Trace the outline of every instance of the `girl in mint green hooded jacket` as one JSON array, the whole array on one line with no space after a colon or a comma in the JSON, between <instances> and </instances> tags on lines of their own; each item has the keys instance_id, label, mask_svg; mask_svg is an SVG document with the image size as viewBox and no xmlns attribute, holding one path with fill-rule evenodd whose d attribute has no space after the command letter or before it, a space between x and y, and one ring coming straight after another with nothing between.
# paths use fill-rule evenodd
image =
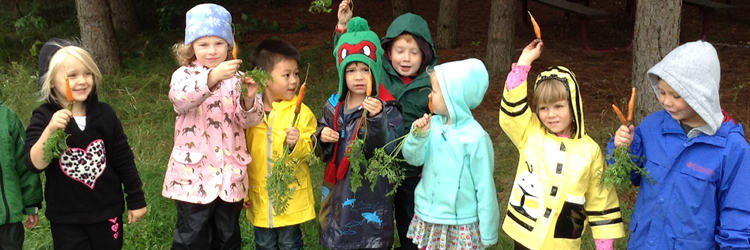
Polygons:
<instances>
[{"instance_id":1,"label":"girl in mint green hooded jacket","mask_svg":"<svg viewBox=\"0 0 750 250\"><path fill-rule=\"evenodd\" d=\"M481 249L498 242L499 212L493 175L494 169L494 158L493 147L490 137L472 115L471 110L479 105L488 87L488 73L482 62L475 58L438 65L431 74L432 92L430 96L435 116L426 115L414 122L414 128L407 138L402 151L408 163L416 166L423 165L422 177L415 191L415 215L411 222L407 236L420 248L435 249Z\"/></svg>"}]
</instances>

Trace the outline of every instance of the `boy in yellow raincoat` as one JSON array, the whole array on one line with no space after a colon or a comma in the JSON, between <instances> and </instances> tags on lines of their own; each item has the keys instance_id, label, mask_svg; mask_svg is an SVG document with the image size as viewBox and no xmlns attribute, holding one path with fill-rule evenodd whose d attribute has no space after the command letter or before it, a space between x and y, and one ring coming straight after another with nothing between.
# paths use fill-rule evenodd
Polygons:
<instances>
[{"instance_id":1,"label":"boy in yellow raincoat","mask_svg":"<svg viewBox=\"0 0 750 250\"><path fill-rule=\"evenodd\" d=\"M303 245L300 224L315 218L314 199L308 163L304 160L314 148L311 138L317 127L317 122L314 115L306 105L302 104L296 126L292 126L297 99L296 92L300 85L298 64L299 52L286 41L269 39L260 43L254 52L251 60L252 66L270 72L273 78L261 95L265 114L263 121L258 125L246 130L246 137L249 153L254 160L248 165L249 192L245 204L247 218L255 226L255 235L256 249L301 249ZM289 149L289 158L303 160L293 169L298 182L289 187L293 192L285 211L278 215L273 209L273 203L278 201L272 200L266 188L268 177L273 173L274 160L282 155L286 144Z\"/></svg>"}]
</instances>

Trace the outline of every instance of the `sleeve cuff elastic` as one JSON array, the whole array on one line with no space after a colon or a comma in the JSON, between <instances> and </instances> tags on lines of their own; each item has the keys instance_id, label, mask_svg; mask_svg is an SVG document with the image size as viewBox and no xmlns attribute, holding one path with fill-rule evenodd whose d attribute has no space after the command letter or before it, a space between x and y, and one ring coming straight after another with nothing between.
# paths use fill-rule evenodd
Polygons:
<instances>
[{"instance_id":1,"label":"sleeve cuff elastic","mask_svg":"<svg viewBox=\"0 0 750 250\"><path fill-rule=\"evenodd\" d=\"M39 208L37 207L26 207L25 209L24 207L23 214L25 215L29 215L38 214L39 210Z\"/></svg>"}]
</instances>

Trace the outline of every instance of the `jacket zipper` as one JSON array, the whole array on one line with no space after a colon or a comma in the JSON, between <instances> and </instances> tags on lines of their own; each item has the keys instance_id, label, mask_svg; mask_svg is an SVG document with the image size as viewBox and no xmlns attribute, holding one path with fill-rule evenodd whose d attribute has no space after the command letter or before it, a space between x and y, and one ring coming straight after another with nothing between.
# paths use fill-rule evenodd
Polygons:
<instances>
[{"instance_id":1,"label":"jacket zipper","mask_svg":"<svg viewBox=\"0 0 750 250\"><path fill-rule=\"evenodd\" d=\"M3 203L5 210L5 221L0 224L4 224L9 223L10 219L10 211L9 206L5 192L6 192L6 187L5 189L4 182L3 172L1 169L1 165L0 168L0 197L1 195L3 199Z\"/></svg>"},{"instance_id":2,"label":"jacket zipper","mask_svg":"<svg viewBox=\"0 0 750 250\"><path fill-rule=\"evenodd\" d=\"M275 120L276 113L272 111L273 115L272 117L270 112L266 119L267 131L267 152L266 156L267 168L267 173L268 173L266 178L270 177L272 169L272 164L273 164L271 155L273 148L272 149L273 124ZM268 212L269 220L269 228L274 228L273 221L273 203L272 196L271 192L268 192L268 199L269 203L268 208L269 214ZM271 120L270 124L268 120ZM265 185L268 185L267 181Z\"/></svg>"}]
</instances>

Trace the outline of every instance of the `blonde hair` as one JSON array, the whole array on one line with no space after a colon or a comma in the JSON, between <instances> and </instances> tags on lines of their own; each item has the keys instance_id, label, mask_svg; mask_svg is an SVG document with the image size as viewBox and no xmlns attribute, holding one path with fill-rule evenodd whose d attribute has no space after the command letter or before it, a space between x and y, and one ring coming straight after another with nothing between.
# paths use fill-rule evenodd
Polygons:
<instances>
[{"instance_id":1,"label":"blonde hair","mask_svg":"<svg viewBox=\"0 0 750 250\"><path fill-rule=\"evenodd\" d=\"M556 79L549 79L539 82L534 92L532 98L533 108L537 111L540 104L551 104L559 101L568 100L568 92L563 82Z\"/></svg>"},{"instance_id":2,"label":"blonde hair","mask_svg":"<svg viewBox=\"0 0 750 250\"><path fill-rule=\"evenodd\" d=\"M73 46L66 46L59 49L50 59L48 70L42 77L43 81L39 91L40 101L56 101L52 92L53 84L53 80L58 69L62 69L63 67L62 62L70 56L78 60L93 74L95 89L99 88L102 77L101 71L99 69L90 53L81 47Z\"/></svg>"},{"instance_id":3,"label":"blonde hair","mask_svg":"<svg viewBox=\"0 0 750 250\"><path fill-rule=\"evenodd\" d=\"M184 44L184 42L181 42L174 45L172 49L174 54L175 58L180 66L187 66L191 65L193 61L197 60L194 49L193 50L192 44ZM231 60L236 59L231 53L234 47L228 47L227 56L226 60ZM233 46L237 46L236 42Z\"/></svg>"}]
</instances>

